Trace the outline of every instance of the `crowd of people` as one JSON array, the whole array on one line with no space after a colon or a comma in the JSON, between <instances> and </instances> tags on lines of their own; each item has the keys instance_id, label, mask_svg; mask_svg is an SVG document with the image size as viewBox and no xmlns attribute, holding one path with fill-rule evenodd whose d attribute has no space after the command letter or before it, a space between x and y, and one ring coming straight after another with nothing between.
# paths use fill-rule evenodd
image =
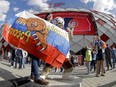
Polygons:
<instances>
[{"instance_id":1,"label":"crowd of people","mask_svg":"<svg viewBox=\"0 0 116 87\"><path fill-rule=\"evenodd\" d=\"M91 74L91 70L92 72L93 68L96 73L95 77L99 77L100 72L101 70L101 76L105 76L105 71L106 73L105 66L106 64L107 70L108 70L115 68L116 62L116 51L115 44L113 44L111 48L110 48L107 43L107 47L104 47L104 43L103 40L101 40L99 36L95 38L94 43L93 41L94 46L95 47L91 48L87 46L86 45L85 59L84 57L85 64L87 67L87 75ZM9 61L11 64L10 66L15 68L24 69L25 67L25 63L30 63L31 61L31 68L30 79L39 84L46 85L49 83L46 79L50 72L53 68L50 64L44 63L33 55L20 48L15 47L10 50L9 50L7 54L8 56ZM74 79L74 77L70 76L75 66L74 64L74 60L73 56L68 56L71 55L70 52L69 52L63 65L61 68L61 72L63 72L62 77L62 79ZM49 22L54 24L62 29L64 28L64 22L63 18L59 17L53 19L53 15L50 13L48 13L45 18L45 20ZM70 41L73 37L73 29L74 27L70 25L67 29L67 32L68 30ZM45 64L44 65L41 75L40 74L39 68L41 67L41 64ZM2 55L4 55L4 51L3 50ZM56 20L60 22L54 22L57 21ZM55 68L56 70L58 69L56 68ZM53 20L55 19L55 21ZM110 65L110 69L109 68Z\"/></svg>"},{"instance_id":2,"label":"crowd of people","mask_svg":"<svg viewBox=\"0 0 116 87\"><path fill-rule=\"evenodd\" d=\"M91 48L87 46L86 49L85 61L87 68L87 75L91 73L91 72L93 68L96 73L96 78L97 76L98 78L101 71L101 76L105 76L105 72L111 70L115 68L116 60L116 52L115 43L113 43L113 44L110 48L107 43L106 45L105 42L102 40L101 40L99 36L97 37L96 38L93 44L94 44L95 47L93 48ZM110 65L110 70L109 68ZM107 69L104 68L106 67Z\"/></svg>"}]
</instances>

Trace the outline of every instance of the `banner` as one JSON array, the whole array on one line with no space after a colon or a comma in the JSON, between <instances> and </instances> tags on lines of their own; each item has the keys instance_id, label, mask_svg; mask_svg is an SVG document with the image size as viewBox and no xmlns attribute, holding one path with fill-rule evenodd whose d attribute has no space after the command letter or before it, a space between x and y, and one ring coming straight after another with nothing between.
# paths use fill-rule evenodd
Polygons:
<instances>
[{"instance_id":1,"label":"banner","mask_svg":"<svg viewBox=\"0 0 116 87\"><path fill-rule=\"evenodd\" d=\"M73 34L76 35L96 35L97 34L96 30L97 31L96 23L95 23L92 13L88 12L76 11L53 11L55 12L50 12L52 13L54 18L56 17L60 17L64 18L65 22L65 29L67 29L67 28L70 24L74 26L74 30ZM44 18L47 12L45 13L35 14L38 16L42 18Z\"/></svg>"},{"instance_id":2,"label":"banner","mask_svg":"<svg viewBox=\"0 0 116 87\"><path fill-rule=\"evenodd\" d=\"M11 44L19 48L21 48L34 55L40 59L41 59L45 62L51 64L51 65L59 68L60 67L61 67L66 57L69 50L70 46L68 35L69 34L65 31L50 23L32 14L25 11L22 12L17 14L10 20L4 26L3 35L6 41Z\"/></svg>"}]
</instances>

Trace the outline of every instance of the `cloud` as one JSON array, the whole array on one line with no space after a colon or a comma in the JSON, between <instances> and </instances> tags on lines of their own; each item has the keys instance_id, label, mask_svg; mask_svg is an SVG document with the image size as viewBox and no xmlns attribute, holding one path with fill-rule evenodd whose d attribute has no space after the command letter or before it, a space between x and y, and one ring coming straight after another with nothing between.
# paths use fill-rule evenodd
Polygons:
<instances>
[{"instance_id":1,"label":"cloud","mask_svg":"<svg viewBox=\"0 0 116 87\"><path fill-rule=\"evenodd\" d=\"M83 2L87 4L87 3L93 1L91 0L80 0Z\"/></svg>"},{"instance_id":2,"label":"cloud","mask_svg":"<svg viewBox=\"0 0 116 87\"><path fill-rule=\"evenodd\" d=\"M33 9L46 10L50 9L49 8L49 6L47 2L49 0L29 0L27 3L28 5L33 6L35 7Z\"/></svg>"},{"instance_id":3,"label":"cloud","mask_svg":"<svg viewBox=\"0 0 116 87\"><path fill-rule=\"evenodd\" d=\"M87 4L89 2L94 2L93 7L94 10L102 11L103 12L107 12L116 8L116 6L114 0L80 0L83 2Z\"/></svg>"},{"instance_id":4,"label":"cloud","mask_svg":"<svg viewBox=\"0 0 116 87\"><path fill-rule=\"evenodd\" d=\"M33 9L30 9L28 10L27 11L33 14L37 14L39 12Z\"/></svg>"},{"instance_id":5,"label":"cloud","mask_svg":"<svg viewBox=\"0 0 116 87\"><path fill-rule=\"evenodd\" d=\"M13 11L17 12L19 9L20 8L15 7L14 6Z\"/></svg>"},{"instance_id":6,"label":"cloud","mask_svg":"<svg viewBox=\"0 0 116 87\"><path fill-rule=\"evenodd\" d=\"M5 0L0 0L0 5L1 3L0 8L0 21L4 21L6 17L6 13L8 12L10 4L11 3Z\"/></svg>"},{"instance_id":7,"label":"cloud","mask_svg":"<svg viewBox=\"0 0 116 87\"><path fill-rule=\"evenodd\" d=\"M4 21L6 17L7 16L1 13L0 14L0 21Z\"/></svg>"}]
</instances>

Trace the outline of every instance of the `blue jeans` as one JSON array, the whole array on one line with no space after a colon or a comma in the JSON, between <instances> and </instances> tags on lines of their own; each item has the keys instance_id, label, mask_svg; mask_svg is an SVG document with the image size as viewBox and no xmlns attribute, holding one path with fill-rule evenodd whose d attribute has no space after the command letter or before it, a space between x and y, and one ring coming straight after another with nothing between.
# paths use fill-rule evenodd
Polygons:
<instances>
[{"instance_id":1,"label":"blue jeans","mask_svg":"<svg viewBox=\"0 0 116 87\"><path fill-rule=\"evenodd\" d=\"M22 66L21 67L22 69L25 68L26 57L23 57L22 60Z\"/></svg>"},{"instance_id":2,"label":"blue jeans","mask_svg":"<svg viewBox=\"0 0 116 87\"><path fill-rule=\"evenodd\" d=\"M115 68L116 58L114 57L112 58L113 62L113 68Z\"/></svg>"},{"instance_id":3,"label":"blue jeans","mask_svg":"<svg viewBox=\"0 0 116 87\"><path fill-rule=\"evenodd\" d=\"M40 60L34 56L33 55L31 56L32 60L31 71L31 76L34 76L36 80L37 79L40 77L39 70L39 66Z\"/></svg>"},{"instance_id":4,"label":"blue jeans","mask_svg":"<svg viewBox=\"0 0 116 87\"><path fill-rule=\"evenodd\" d=\"M15 59L14 61L15 57L12 56L10 59L11 66L15 66L14 65Z\"/></svg>"},{"instance_id":5,"label":"blue jeans","mask_svg":"<svg viewBox=\"0 0 116 87\"><path fill-rule=\"evenodd\" d=\"M23 68L22 67L22 57L20 55L18 58L19 65L19 69Z\"/></svg>"}]
</instances>

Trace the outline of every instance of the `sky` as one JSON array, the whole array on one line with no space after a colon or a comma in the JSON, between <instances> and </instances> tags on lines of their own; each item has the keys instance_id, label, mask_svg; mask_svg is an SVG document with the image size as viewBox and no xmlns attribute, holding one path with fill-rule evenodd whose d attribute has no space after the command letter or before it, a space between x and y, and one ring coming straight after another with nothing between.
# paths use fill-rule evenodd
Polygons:
<instances>
[{"instance_id":1,"label":"sky","mask_svg":"<svg viewBox=\"0 0 116 87\"><path fill-rule=\"evenodd\" d=\"M4 23L11 19L15 14L25 10L34 14L35 13L39 13L41 11L49 10L51 8L73 8L82 9L95 10L103 12L109 13L115 16L116 16L116 0L0 0L0 26Z\"/></svg>"}]
</instances>

